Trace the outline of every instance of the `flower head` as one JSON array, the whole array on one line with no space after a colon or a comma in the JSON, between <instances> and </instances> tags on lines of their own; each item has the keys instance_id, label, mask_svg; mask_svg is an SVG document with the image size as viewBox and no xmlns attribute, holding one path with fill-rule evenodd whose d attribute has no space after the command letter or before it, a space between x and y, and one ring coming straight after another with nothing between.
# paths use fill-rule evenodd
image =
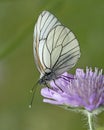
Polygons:
<instances>
[{"instance_id":1,"label":"flower head","mask_svg":"<svg viewBox=\"0 0 104 130\"><path fill-rule=\"evenodd\" d=\"M64 73L61 77L54 81L50 81L52 82L50 84L51 88L42 88L41 93L45 98L44 97L43 101L48 103L57 105L66 106L77 108L83 108L90 112L95 110L98 108L103 106L104 104L104 77L102 74L102 70L99 71L96 67L94 73L90 67L90 69L86 68L86 72L83 71L83 69L77 69L75 75L71 75L67 73Z\"/></svg>"}]
</instances>

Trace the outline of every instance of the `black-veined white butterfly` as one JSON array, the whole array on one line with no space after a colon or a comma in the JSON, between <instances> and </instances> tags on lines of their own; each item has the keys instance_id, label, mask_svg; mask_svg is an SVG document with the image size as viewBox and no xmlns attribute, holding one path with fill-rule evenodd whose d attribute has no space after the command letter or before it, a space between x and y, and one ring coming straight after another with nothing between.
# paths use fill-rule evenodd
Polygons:
<instances>
[{"instance_id":1,"label":"black-veined white butterfly","mask_svg":"<svg viewBox=\"0 0 104 130\"><path fill-rule=\"evenodd\" d=\"M37 67L40 73L40 78L39 83L41 84L45 84L48 82L57 78L63 73L66 71L70 70L76 63L80 56L80 51L79 44L75 36L72 31L59 22L59 21L54 15L47 11L43 11L40 15L35 26L34 31L34 37L33 48L35 60Z\"/></svg>"}]
</instances>

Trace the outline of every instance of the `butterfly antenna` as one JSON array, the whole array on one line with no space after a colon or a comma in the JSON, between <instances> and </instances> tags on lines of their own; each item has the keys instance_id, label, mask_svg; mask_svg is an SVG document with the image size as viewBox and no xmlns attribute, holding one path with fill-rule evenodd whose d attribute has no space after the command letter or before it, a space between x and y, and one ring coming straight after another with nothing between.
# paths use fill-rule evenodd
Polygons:
<instances>
[{"instance_id":1,"label":"butterfly antenna","mask_svg":"<svg viewBox=\"0 0 104 130\"><path fill-rule=\"evenodd\" d=\"M29 108L31 108L33 103L35 92L34 90L31 101L29 105Z\"/></svg>"},{"instance_id":2,"label":"butterfly antenna","mask_svg":"<svg viewBox=\"0 0 104 130\"><path fill-rule=\"evenodd\" d=\"M31 87L30 93L33 93L36 89L36 87L39 83L39 81L37 81L32 88Z\"/></svg>"},{"instance_id":3,"label":"butterfly antenna","mask_svg":"<svg viewBox=\"0 0 104 130\"><path fill-rule=\"evenodd\" d=\"M38 80L35 85L34 85L30 91L32 94L31 102L30 103L29 108L31 108L33 103L34 98L37 87L37 85L39 82Z\"/></svg>"}]
</instances>

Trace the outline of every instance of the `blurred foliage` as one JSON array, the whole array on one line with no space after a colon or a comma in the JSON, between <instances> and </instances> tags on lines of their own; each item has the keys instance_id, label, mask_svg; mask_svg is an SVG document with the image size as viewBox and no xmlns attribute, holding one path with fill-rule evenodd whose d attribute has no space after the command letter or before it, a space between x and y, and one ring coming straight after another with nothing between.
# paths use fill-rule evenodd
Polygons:
<instances>
[{"instance_id":1,"label":"blurred foliage","mask_svg":"<svg viewBox=\"0 0 104 130\"><path fill-rule=\"evenodd\" d=\"M80 0L20 0L0 0L0 130L58 130L56 129L64 130L86 130L86 120L83 121L83 116L72 112L66 111L60 108L48 104L42 103L42 98L40 94L40 85L36 92L34 101L32 109L27 108L31 99L31 95L29 91L39 78L39 74L34 63L33 50L32 46L33 40L33 33L34 25L36 21L39 14L44 10L48 10L57 16L63 24L73 30L77 37L80 43L81 51L81 57L78 63L74 69L71 70L74 72L75 68L84 68L88 66L103 68L104 64L104 57L103 59L104 51L104 0L86 0L88 1ZM104 123L103 121L104 115L100 115L98 120L99 126L103 127Z\"/></svg>"}]
</instances>

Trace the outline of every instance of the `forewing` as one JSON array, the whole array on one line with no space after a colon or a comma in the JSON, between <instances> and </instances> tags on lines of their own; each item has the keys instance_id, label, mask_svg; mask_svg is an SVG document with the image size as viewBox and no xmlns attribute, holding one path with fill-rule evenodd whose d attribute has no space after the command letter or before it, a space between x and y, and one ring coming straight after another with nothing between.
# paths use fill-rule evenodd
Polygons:
<instances>
[{"instance_id":1,"label":"forewing","mask_svg":"<svg viewBox=\"0 0 104 130\"><path fill-rule=\"evenodd\" d=\"M45 44L46 42L47 37L52 29L59 25L61 25L61 24L58 20L54 15L47 11L43 11L40 15L35 26L34 31L34 37L33 48L35 60L37 67L40 72L40 73L44 73L45 70L47 65L47 62L51 61L50 60L50 59L49 55L47 58L48 58L46 62L46 59L45 59L48 51ZM48 64L48 68L49 66L49 62ZM43 55L44 52L44 57Z\"/></svg>"}]
</instances>

